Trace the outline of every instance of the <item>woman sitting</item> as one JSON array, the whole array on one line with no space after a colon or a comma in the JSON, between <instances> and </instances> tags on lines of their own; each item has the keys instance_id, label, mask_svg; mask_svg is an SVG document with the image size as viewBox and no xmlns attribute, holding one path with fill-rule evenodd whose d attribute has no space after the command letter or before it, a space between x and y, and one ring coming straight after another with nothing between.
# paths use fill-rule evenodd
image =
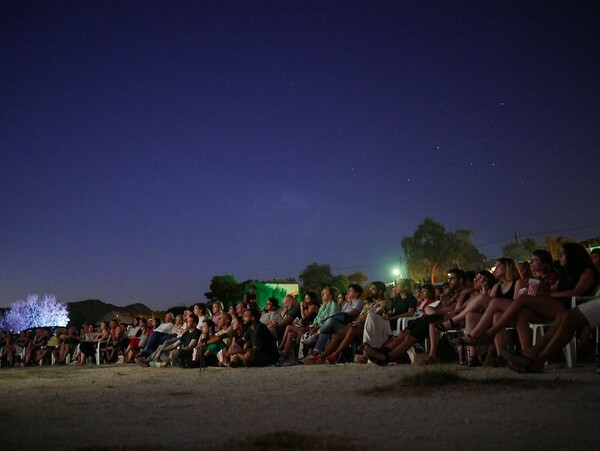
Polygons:
<instances>
[{"instance_id":1,"label":"woman sitting","mask_svg":"<svg viewBox=\"0 0 600 451\"><path fill-rule=\"evenodd\" d=\"M85 363L88 357L93 357L96 352L96 348L102 344L99 343L107 342L110 338L110 333L109 324L106 322L101 322L100 330L95 338L91 341L83 341L80 345L80 353L79 355L78 364L81 365Z\"/></svg>"},{"instance_id":2,"label":"woman sitting","mask_svg":"<svg viewBox=\"0 0 600 451\"><path fill-rule=\"evenodd\" d=\"M143 349L149 336L153 330L148 327L148 320L145 318L138 318L138 324L139 330L137 331L136 336L129 339L129 343L127 347L124 352L124 363L135 363L135 359L138 355L141 349Z\"/></svg>"},{"instance_id":3,"label":"woman sitting","mask_svg":"<svg viewBox=\"0 0 600 451\"><path fill-rule=\"evenodd\" d=\"M231 326L232 330L230 338L230 343L228 349L223 349L217 353L217 359L220 366L229 367L231 362L231 356L240 352L244 349L245 339L244 340L245 331L242 319L238 316L232 316Z\"/></svg>"},{"instance_id":4,"label":"woman sitting","mask_svg":"<svg viewBox=\"0 0 600 451\"><path fill-rule=\"evenodd\" d=\"M523 309L528 309L534 314L547 321L553 320L571 307L571 296L587 296L592 293L599 277L585 248L577 243L566 243L562 245L561 260L561 268L558 275L558 280L548 296L535 296L522 294L506 308L495 300L491 302L488 308L476 327L471 330L470 334L460 339L461 344L476 345L488 342L514 320ZM493 318L501 314L495 321Z\"/></svg>"},{"instance_id":5,"label":"woman sitting","mask_svg":"<svg viewBox=\"0 0 600 451\"><path fill-rule=\"evenodd\" d=\"M320 308L320 304L315 292L309 291L305 296L304 300L300 305L301 318L295 321L287 326L279 347L282 352L282 359L281 363L293 363L293 360L288 362L291 350L296 347L302 334L308 331L317 315Z\"/></svg>"}]
</instances>

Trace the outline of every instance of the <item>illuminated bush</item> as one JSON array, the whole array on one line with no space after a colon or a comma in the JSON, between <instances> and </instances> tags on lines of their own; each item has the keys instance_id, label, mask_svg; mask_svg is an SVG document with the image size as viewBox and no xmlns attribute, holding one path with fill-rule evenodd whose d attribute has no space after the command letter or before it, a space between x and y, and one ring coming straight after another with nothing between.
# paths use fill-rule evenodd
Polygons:
<instances>
[{"instance_id":1,"label":"illuminated bush","mask_svg":"<svg viewBox=\"0 0 600 451\"><path fill-rule=\"evenodd\" d=\"M10 308L0 320L0 330L9 330L15 332L19 332L26 329L38 327L59 326L66 326L69 320L68 309L66 305L56 300L55 296L51 295L46 295L40 298L38 295L29 295L26 301L17 301L13 303Z\"/></svg>"}]
</instances>

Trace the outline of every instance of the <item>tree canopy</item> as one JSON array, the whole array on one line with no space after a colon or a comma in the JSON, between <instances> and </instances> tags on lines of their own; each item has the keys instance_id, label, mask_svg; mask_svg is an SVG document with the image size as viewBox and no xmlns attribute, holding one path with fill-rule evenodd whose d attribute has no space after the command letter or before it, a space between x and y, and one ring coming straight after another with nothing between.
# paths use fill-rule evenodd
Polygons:
<instances>
[{"instance_id":1,"label":"tree canopy","mask_svg":"<svg viewBox=\"0 0 600 451\"><path fill-rule=\"evenodd\" d=\"M355 272L349 275L343 274L333 275L330 264L322 264L314 262L306 267L300 274L299 278L301 282L303 292L314 291L318 294L324 286L330 285L337 288L341 292L347 292L349 285L355 283L362 286L369 278L363 272Z\"/></svg>"},{"instance_id":2,"label":"tree canopy","mask_svg":"<svg viewBox=\"0 0 600 451\"><path fill-rule=\"evenodd\" d=\"M434 283L444 277L445 272L452 267L463 269L479 269L485 266L485 256L472 244L471 239L473 234L471 230L461 229L449 233L443 225L431 218L426 218L423 223L418 226L413 236L406 236L401 241L401 246L406 256L411 277L416 280L429 280Z\"/></svg>"},{"instance_id":3,"label":"tree canopy","mask_svg":"<svg viewBox=\"0 0 600 451\"><path fill-rule=\"evenodd\" d=\"M520 261L529 260L534 250L544 248L544 246L533 238L524 238L518 241L509 243L502 247L502 256L506 258L510 258L516 261Z\"/></svg>"}]
</instances>

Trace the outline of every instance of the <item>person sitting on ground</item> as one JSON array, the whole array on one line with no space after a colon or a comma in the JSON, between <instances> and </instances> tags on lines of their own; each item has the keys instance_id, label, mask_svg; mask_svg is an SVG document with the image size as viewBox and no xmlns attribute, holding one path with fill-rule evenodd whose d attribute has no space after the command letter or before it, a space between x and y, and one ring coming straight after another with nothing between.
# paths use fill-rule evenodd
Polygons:
<instances>
[{"instance_id":1,"label":"person sitting on ground","mask_svg":"<svg viewBox=\"0 0 600 451\"><path fill-rule=\"evenodd\" d=\"M220 366L228 367L230 364L230 358L231 356L244 348L244 338L245 332L242 320L239 316L233 316L231 322L231 328L230 341L228 349L224 349L217 353L217 358Z\"/></svg>"},{"instance_id":2,"label":"person sitting on ground","mask_svg":"<svg viewBox=\"0 0 600 451\"><path fill-rule=\"evenodd\" d=\"M220 321L223 314L224 314L223 309L224 308L222 302L217 299L213 299L212 302L212 320L215 325L217 331L221 330L220 329Z\"/></svg>"},{"instance_id":3,"label":"person sitting on ground","mask_svg":"<svg viewBox=\"0 0 600 451\"><path fill-rule=\"evenodd\" d=\"M202 366L200 367L215 366L218 364L217 356L218 352L224 349L227 349L227 344L223 341L224 335L219 336L215 335L216 327L215 323L211 320L205 320L202 325L200 337L194 353L193 362L194 366Z\"/></svg>"},{"instance_id":4,"label":"person sitting on ground","mask_svg":"<svg viewBox=\"0 0 600 451\"><path fill-rule=\"evenodd\" d=\"M221 340L226 342L231 337L232 331L232 316L225 312L220 319L220 324L217 325L219 329L216 329L215 336L220 337Z\"/></svg>"},{"instance_id":5,"label":"person sitting on ground","mask_svg":"<svg viewBox=\"0 0 600 451\"><path fill-rule=\"evenodd\" d=\"M522 294L504 310L499 319L496 314L504 309L504 305L498 305L497 300L492 301L476 327L471 330L470 334L460 338L459 343L469 345L476 345L490 342L496 334L503 330L515 319L521 310L528 309L538 316L547 321L552 321L561 313L571 308L571 296L589 296L593 291L598 281L599 276L594 267L589 254L583 246L577 243L565 243L562 245L561 260L562 267L559 272L558 280L548 297L538 296L533 296Z\"/></svg>"},{"instance_id":6,"label":"person sitting on ground","mask_svg":"<svg viewBox=\"0 0 600 451\"><path fill-rule=\"evenodd\" d=\"M244 313L243 321L246 330L245 335L245 343L243 349L239 350L228 350L231 357L231 361L230 366L234 367L243 365L248 366L264 366L273 365L278 362L279 354L275 338L266 326L260 322L260 312L255 309L247 309Z\"/></svg>"},{"instance_id":7,"label":"person sitting on ground","mask_svg":"<svg viewBox=\"0 0 600 451\"><path fill-rule=\"evenodd\" d=\"M275 321L280 318L279 313L279 303L277 299L272 297L267 300L264 311L261 316L260 320L263 324L267 325L273 321ZM243 316L243 311L242 314Z\"/></svg>"},{"instance_id":8,"label":"person sitting on ground","mask_svg":"<svg viewBox=\"0 0 600 451\"><path fill-rule=\"evenodd\" d=\"M290 352L295 348L302 334L310 330L312 323L317 315L320 308L320 304L316 292L310 291L306 293L303 301L300 305L301 309L301 318L296 320L287 326L279 347L282 352L282 358L280 363L290 364L295 360L288 361L290 356Z\"/></svg>"},{"instance_id":9,"label":"person sitting on ground","mask_svg":"<svg viewBox=\"0 0 600 451\"><path fill-rule=\"evenodd\" d=\"M301 308L295 297L289 294L285 296L283 301L284 307L280 312L280 318L269 323L268 328L276 339L276 341L282 340L284 334L287 326L292 323L295 319L300 317L301 313Z\"/></svg>"},{"instance_id":10,"label":"person sitting on ground","mask_svg":"<svg viewBox=\"0 0 600 451\"><path fill-rule=\"evenodd\" d=\"M198 319L195 314L189 314L186 323L186 332L180 338L168 345L154 352L148 360L141 357L136 358L136 363L143 367L152 366L161 367L165 367L170 364L172 366L188 367L192 366L192 361L193 351L197 344L200 336L200 330L197 329L197 323Z\"/></svg>"}]
</instances>

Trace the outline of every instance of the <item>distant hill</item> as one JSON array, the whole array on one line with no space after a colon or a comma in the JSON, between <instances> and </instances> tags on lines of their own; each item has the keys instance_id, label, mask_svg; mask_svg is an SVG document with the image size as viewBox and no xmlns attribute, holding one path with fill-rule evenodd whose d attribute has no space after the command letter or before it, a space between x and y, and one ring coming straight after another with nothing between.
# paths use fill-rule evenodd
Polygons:
<instances>
[{"instance_id":1,"label":"distant hill","mask_svg":"<svg viewBox=\"0 0 600 451\"><path fill-rule=\"evenodd\" d=\"M140 303L133 304L123 307L108 304L96 299L87 300L67 303L70 321L69 324L80 328L83 323L97 323L101 321L108 321L112 319L116 319L120 322L130 322L134 316L149 316L153 311L145 305Z\"/></svg>"}]
</instances>

